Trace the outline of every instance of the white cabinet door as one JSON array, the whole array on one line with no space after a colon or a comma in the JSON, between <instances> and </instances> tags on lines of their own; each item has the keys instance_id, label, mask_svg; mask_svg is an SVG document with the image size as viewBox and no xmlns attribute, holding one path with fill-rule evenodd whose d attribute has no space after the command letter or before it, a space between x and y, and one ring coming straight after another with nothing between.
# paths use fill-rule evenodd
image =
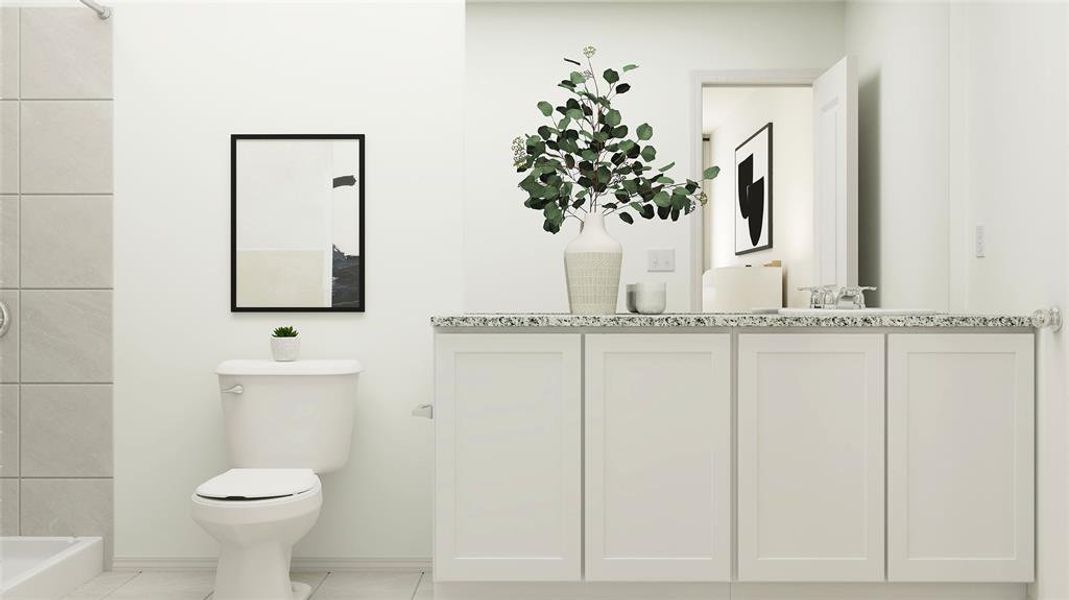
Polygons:
<instances>
[{"instance_id":1,"label":"white cabinet door","mask_svg":"<svg viewBox=\"0 0 1069 600\"><path fill-rule=\"evenodd\" d=\"M880 334L781 334L739 335L738 362L738 578L743 581L878 581L884 579L884 339Z\"/></svg>"},{"instance_id":2,"label":"white cabinet door","mask_svg":"<svg viewBox=\"0 0 1069 600\"><path fill-rule=\"evenodd\" d=\"M1034 375L1033 336L1029 334L914 334L888 336L888 576L891 581L1033 581L1034 572Z\"/></svg>"},{"instance_id":3,"label":"white cabinet door","mask_svg":"<svg viewBox=\"0 0 1069 600\"><path fill-rule=\"evenodd\" d=\"M440 334L436 336L436 382L435 415L436 483L434 576L439 581L575 581L581 578L581 336L572 334L482 334Z\"/></svg>"},{"instance_id":4,"label":"white cabinet door","mask_svg":"<svg viewBox=\"0 0 1069 600\"><path fill-rule=\"evenodd\" d=\"M594 581L729 581L731 573L731 349L729 334L607 334L586 336L585 458L586 498L585 576Z\"/></svg>"}]
</instances>

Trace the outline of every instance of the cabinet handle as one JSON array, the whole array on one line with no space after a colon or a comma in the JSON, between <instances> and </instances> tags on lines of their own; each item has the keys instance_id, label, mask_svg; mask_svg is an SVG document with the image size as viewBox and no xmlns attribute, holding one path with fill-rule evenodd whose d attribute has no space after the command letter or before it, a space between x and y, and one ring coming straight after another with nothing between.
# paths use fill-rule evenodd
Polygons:
<instances>
[{"instance_id":1,"label":"cabinet handle","mask_svg":"<svg viewBox=\"0 0 1069 600\"><path fill-rule=\"evenodd\" d=\"M430 419L433 419L433 412L434 412L432 404L421 404L414 408L411 412L412 416Z\"/></svg>"}]
</instances>

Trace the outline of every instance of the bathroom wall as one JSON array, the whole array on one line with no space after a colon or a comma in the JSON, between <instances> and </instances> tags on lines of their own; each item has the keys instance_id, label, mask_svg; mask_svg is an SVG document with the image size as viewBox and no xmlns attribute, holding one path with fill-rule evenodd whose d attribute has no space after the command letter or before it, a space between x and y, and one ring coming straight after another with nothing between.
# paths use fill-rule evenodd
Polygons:
<instances>
[{"instance_id":1,"label":"bathroom wall","mask_svg":"<svg viewBox=\"0 0 1069 600\"><path fill-rule=\"evenodd\" d=\"M0 535L103 535L110 557L112 525L112 36L111 25L83 8L8 8L0 9L0 258L0 296L12 312L12 327L0 341Z\"/></svg>"},{"instance_id":2,"label":"bathroom wall","mask_svg":"<svg viewBox=\"0 0 1069 600\"><path fill-rule=\"evenodd\" d=\"M125 564L212 558L218 546L189 517L190 495L197 485L226 469L218 388L213 368L225 358L269 358L268 336L275 325L292 325L301 331L303 358L357 358L363 363L351 461L342 471L322 476L326 496L319 524L296 549L298 559L427 559L431 554L432 422L410 416L411 408L432 399L432 314L462 310L462 132L463 6L459 1L342 3L124 3L115 7L115 259L116 561ZM236 133L362 133L366 135L366 314L229 313L229 134Z\"/></svg>"},{"instance_id":3,"label":"bathroom wall","mask_svg":"<svg viewBox=\"0 0 1069 600\"><path fill-rule=\"evenodd\" d=\"M676 177L695 177L698 171L691 153L699 125L692 122L693 74L697 71L724 69L826 69L843 56L843 5L839 3L704 3L535 4L511 3L470 3L467 12L464 227L465 308L475 311L565 311L567 303L561 255L564 246L577 234L574 220L556 236L541 231L541 215L522 206L523 199L508 148L517 133L534 131L544 119L534 106L538 100L563 98L555 84L571 70L561 57L577 55L586 44L597 46L596 68L634 63L641 65L627 77L634 88L616 101L626 123L634 126L647 120L652 125L659 158L676 161ZM665 281L669 287L669 311L690 310L692 224L686 218L675 224L640 220L630 227L612 216L608 229L624 246L622 281ZM675 249L676 269L674 273L646 273L647 249Z\"/></svg>"},{"instance_id":4,"label":"bathroom wall","mask_svg":"<svg viewBox=\"0 0 1069 600\"><path fill-rule=\"evenodd\" d=\"M707 186L710 201L706 211L706 230L710 240L710 264L712 268L743 265L758 265L781 259L784 270L784 296L788 306L808 306L809 294L796 288L817 284L812 280L813 236L813 93L811 87L766 87L753 89L719 125L710 135L712 164L722 167L721 174ZM773 123L773 176L772 180L773 232L773 248L739 256L735 256L735 148L769 122ZM715 88L707 88L706 95L715 94Z\"/></svg>"}]
</instances>

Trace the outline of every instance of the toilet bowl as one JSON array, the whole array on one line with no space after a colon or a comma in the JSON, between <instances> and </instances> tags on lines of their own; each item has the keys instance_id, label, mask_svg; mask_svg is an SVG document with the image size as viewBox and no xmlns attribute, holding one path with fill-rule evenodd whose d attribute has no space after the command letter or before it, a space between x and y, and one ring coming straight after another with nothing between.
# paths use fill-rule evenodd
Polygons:
<instances>
[{"instance_id":1,"label":"toilet bowl","mask_svg":"<svg viewBox=\"0 0 1069 600\"><path fill-rule=\"evenodd\" d=\"M289 581L290 561L294 544L311 530L319 515L323 493L318 474L339 470L349 461L358 377L363 368L356 360L306 360L287 362L256 360L228 360L217 367L225 439L230 470L205 482L192 494L192 518L221 544L213 600L304 600L311 594L310 586Z\"/></svg>"},{"instance_id":2,"label":"toilet bowl","mask_svg":"<svg viewBox=\"0 0 1069 600\"><path fill-rule=\"evenodd\" d=\"M311 469L232 469L200 485L192 497L192 516L220 545L213 600L306 600L312 589L304 583L290 582L289 569L293 545L310 530L318 518L322 501L322 488L318 478Z\"/></svg>"}]
</instances>

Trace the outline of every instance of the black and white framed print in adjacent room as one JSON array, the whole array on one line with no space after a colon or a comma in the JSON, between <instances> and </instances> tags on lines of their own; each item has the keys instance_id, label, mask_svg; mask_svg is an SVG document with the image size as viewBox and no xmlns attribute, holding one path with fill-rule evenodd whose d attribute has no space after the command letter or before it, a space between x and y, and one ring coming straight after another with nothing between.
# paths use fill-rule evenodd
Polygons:
<instances>
[{"instance_id":1,"label":"black and white framed print in adjacent room","mask_svg":"<svg viewBox=\"0 0 1069 600\"><path fill-rule=\"evenodd\" d=\"M735 153L736 200L735 205L735 254L740 255L771 248L773 243L772 178L772 123L768 123L737 147Z\"/></svg>"},{"instance_id":2,"label":"black and white framed print in adjacent room","mask_svg":"<svg viewBox=\"0 0 1069 600\"><path fill-rule=\"evenodd\" d=\"M231 312L274 311L365 311L364 174L365 141L363 134L235 134L231 136Z\"/></svg>"}]
</instances>

